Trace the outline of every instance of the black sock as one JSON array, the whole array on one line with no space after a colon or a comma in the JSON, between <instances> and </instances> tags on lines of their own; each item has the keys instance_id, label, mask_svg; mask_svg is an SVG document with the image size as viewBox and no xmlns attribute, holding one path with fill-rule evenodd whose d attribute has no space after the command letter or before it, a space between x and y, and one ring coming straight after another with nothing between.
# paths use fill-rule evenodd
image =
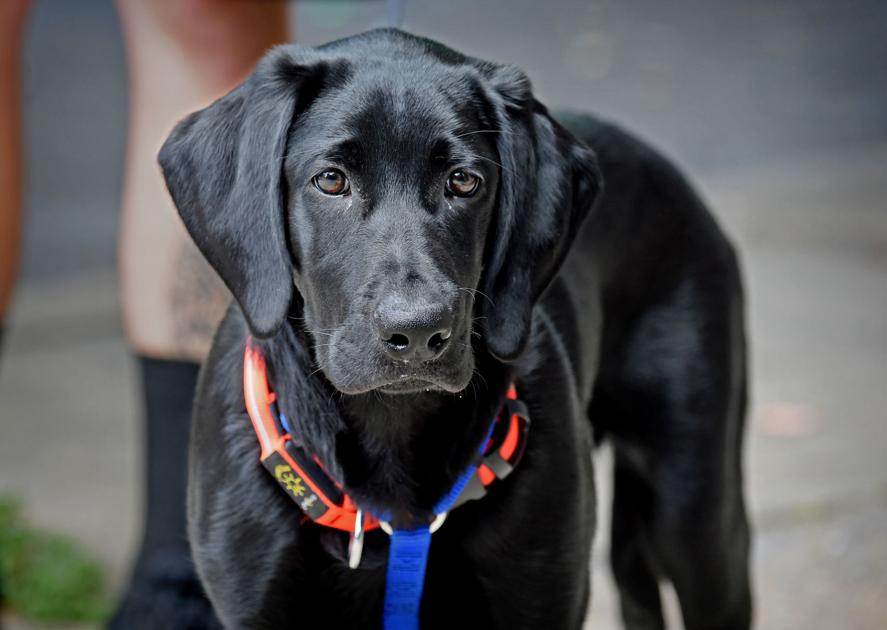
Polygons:
<instances>
[{"instance_id":1,"label":"black sock","mask_svg":"<svg viewBox=\"0 0 887 630\"><path fill-rule=\"evenodd\" d=\"M220 627L196 577L190 555L186 532L186 507L187 459L192 407L199 367L197 363L156 359L138 356L145 412L143 433L145 453L144 470L145 497L144 532L141 547L131 579L120 605L109 625L112 630L146 630L157 628L168 630L200 630Z\"/></svg>"},{"instance_id":2,"label":"black sock","mask_svg":"<svg viewBox=\"0 0 887 630\"><path fill-rule=\"evenodd\" d=\"M199 367L198 363L155 359L141 356L139 362L145 407L144 436L145 453L144 476L146 492L144 529L144 546L147 551L156 548L187 548L185 513L187 474L187 459L192 407Z\"/></svg>"}]
</instances>

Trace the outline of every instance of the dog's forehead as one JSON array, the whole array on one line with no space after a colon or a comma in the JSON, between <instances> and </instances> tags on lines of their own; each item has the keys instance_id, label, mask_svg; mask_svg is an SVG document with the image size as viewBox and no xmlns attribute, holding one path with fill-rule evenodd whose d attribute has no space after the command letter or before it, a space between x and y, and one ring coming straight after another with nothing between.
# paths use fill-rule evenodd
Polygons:
<instances>
[{"instance_id":1,"label":"dog's forehead","mask_svg":"<svg viewBox=\"0 0 887 630\"><path fill-rule=\"evenodd\" d=\"M460 137L478 127L482 96L481 87L470 69L448 65L425 57L414 59L375 57L352 61L347 81L328 82L307 111L301 148L319 155L332 144L353 140L376 155L387 154L391 156L438 150L442 142L461 144Z\"/></svg>"},{"instance_id":2,"label":"dog's forehead","mask_svg":"<svg viewBox=\"0 0 887 630\"><path fill-rule=\"evenodd\" d=\"M465 118L470 113L472 101L477 99L477 88L468 72L424 58L416 60L382 58L360 61L354 65L352 77L342 89L339 97L348 104L342 108L345 125L365 127L370 120L377 125L403 128L407 119L414 122L412 132L420 131L420 126L429 131L452 130L460 124L465 124Z\"/></svg>"}]
</instances>

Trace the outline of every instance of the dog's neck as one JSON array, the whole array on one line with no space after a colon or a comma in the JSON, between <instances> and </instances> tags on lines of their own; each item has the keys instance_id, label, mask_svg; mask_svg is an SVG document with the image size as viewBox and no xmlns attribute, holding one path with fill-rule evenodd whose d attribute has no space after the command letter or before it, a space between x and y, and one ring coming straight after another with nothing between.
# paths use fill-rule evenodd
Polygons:
<instances>
[{"instance_id":1,"label":"dog's neck","mask_svg":"<svg viewBox=\"0 0 887 630\"><path fill-rule=\"evenodd\" d=\"M394 519L408 522L430 518L435 503L450 489L461 472L475 455L504 397L511 380L509 369L481 348L474 349L478 370L466 390L456 394L435 391L410 394L391 395L375 392L354 396L341 394L315 369L306 338L294 327L284 326L278 335L263 344L268 361L272 384L278 396L278 405L308 449L318 456L332 475L343 482L346 491L358 504L372 512L391 514Z\"/></svg>"}]
</instances>

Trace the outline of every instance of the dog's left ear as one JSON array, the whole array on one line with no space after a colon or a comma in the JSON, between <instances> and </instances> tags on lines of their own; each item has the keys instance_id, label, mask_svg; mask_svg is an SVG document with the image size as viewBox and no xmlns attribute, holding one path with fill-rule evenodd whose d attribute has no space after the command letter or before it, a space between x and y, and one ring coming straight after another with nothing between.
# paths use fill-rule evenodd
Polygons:
<instances>
[{"instance_id":1,"label":"dog's left ear","mask_svg":"<svg viewBox=\"0 0 887 630\"><path fill-rule=\"evenodd\" d=\"M168 188L185 225L198 247L229 288L241 307L252 333L260 338L272 335L285 320L294 292L290 258L285 231L285 205L282 170L289 131L300 109L304 109L330 64L309 50L293 46L280 46L267 54L244 82L208 107L191 115L177 125L161 149L159 159Z\"/></svg>"},{"instance_id":2,"label":"dog's left ear","mask_svg":"<svg viewBox=\"0 0 887 630\"><path fill-rule=\"evenodd\" d=\"M484 302L485 342L491 353L502 361L513 360L523 351L530 333L533 306L553 278L600 191L602 182L594 153L549 115L545 107L533 98L529 80L522 72L512 67L483 64L480 69L492 91L490 98L497 120L497 148L502 166L497 214L487 246L483 286L490 300Z\"/></svg>"}]
</instances>

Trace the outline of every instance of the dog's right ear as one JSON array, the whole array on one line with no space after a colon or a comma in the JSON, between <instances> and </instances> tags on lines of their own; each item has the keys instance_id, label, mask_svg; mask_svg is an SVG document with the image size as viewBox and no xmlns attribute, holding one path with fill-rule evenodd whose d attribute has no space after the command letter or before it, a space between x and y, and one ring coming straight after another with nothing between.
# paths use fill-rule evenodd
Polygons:
<instances>
[{"instance_id":1,"label":"dog's right ear","mask_svg":"<svg viewBox=\"0 0 887 630\"><path fill-rule=\"evenodd\" d=\"M312 56L313 51L291 46L281 46L266 55L243 83L208 107L189 116L175 127L161 149L159 160L169 191L191 237L239 302L252 333L259 337L270 337L282 324L288 312L294 289L285 230L285 200L282 185L282 171L288 133L298 107L303 108L302 96L317 90L316 85L327 63Z\"/></svg>"}]
</instances>

